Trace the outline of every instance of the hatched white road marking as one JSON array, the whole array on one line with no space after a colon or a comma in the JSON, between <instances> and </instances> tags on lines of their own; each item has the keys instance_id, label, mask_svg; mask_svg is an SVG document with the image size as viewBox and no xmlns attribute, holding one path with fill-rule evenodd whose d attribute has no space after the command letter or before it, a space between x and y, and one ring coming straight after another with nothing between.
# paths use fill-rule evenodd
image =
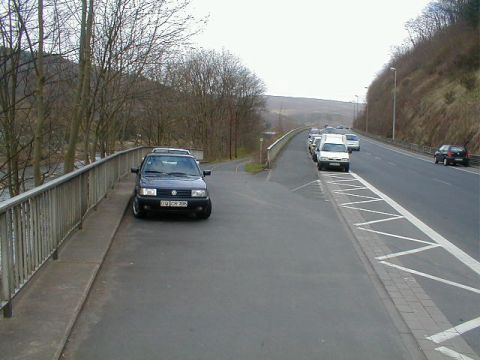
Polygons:
<instances>
[{"instance_id":1,"label":"hatched white road marking","mask_svg":"<svg viewBox=\"0 0 480 360\"><path fill-rule=\"evenodd\" d=\"M438 344L451 339L476 328L480 327L480 317L473 319L439 333L430 336L426 338Z\"/></svg>"},{"instance_id":2,"label":"hatched white road marking","mask_svg":"<svg viewBox=\"0 0 480 360\"><path fill-rule=\"evenodd\" d=\"M433 245L429 245L422 247L410 250L394 253L388 255L376 257L377 260L384 260L401 256L420 252L434 248L439 247L441 246L437 244L431 244Z\"/></svg>"},{"instance_id":3,"label":"hatched white road marking","mask_svg":"<svg viewBox=\"0 0 480 360\"><path fill-rule=\"evenodd\" d=\"M352 205L361 204L370 203L372 202L383 201L383 199L376 198L378 199L362 200L364 201L349 202L341 204L340 206Z\"/></svg>"},{"instance_id":4,"label":"hatched white road marking","mask_svg":"<svg viewBox=\"0 0 480 360\"><path fill-rule=\"evenodd\" d=\"M446 347L442 346L435 349L436 350L454 359L459 360L475 360L465 355L459 353Z\"/></svg>"},{"instance_id":5,"label":"hatched white road marking","mask_svg":"<svg viewBox=\"0 0 480 360\"><path fill-rule=\"evenodd\" d=\"M359 230L361 230L370 232L386 236L388 236L405 240L421 243L432 245L436 245L440 246L438 244L417 239L403 236L389 233L379 231L371 229L364 228L362 227L358 227Z\"/></svg>"},{"instance_id":6,"label":"hatched white road marking","mask_svg":"<svg viewBox=\"0 0 480 360\"><path fill-rule=\"evenodd\" d=\"M357 178L359 181L367 187L379 197L382 198L394 209L435 242L440 245L451 254L480 276L480 263L462 250L457 247L445 238L431 228L389 197L381 192L372 185L358 175L351 173L353 177Z\"/></svg>"},{"instance_id":7,"label":"hatched white road marking","mask_svg":"<svg viewBox=\"0 0 480 360\"><path fill-rule=\"evenodd\" d=\"M357 223L353 225L357 226L362 226L371 224L384 222L394 220L401 219L404 217L402 216L396 216L394 217L388 218L376 220L366 222L362 223Z\"/></svg>"},{"instance_id":8,"label":"hatched white road marking","mask_svg":"<svg viewBox=\"0 0 480 360\"><path fill-rule=\"evenodd\" d=\"M399 216L398 214L394 214L390 213L382 212L369 209L361 208L357 207L349 206L344 205L343 207L346 208L356 210L373 213L382 215L393 216Z\"/></svg>"},{"instance_id":9,"label":"hatched white road marking","mask_svg":"<svg viewBox=\"0 0 480 360\"><path fill-rule=\"evenodd\" d=\"M459 283L444 279L428 274L411 269L404 267L385 261L380 261L380 263L384 264L384 265L398 269L406 272L427 278L453 286L466 290L479 294L480 294L480 289L478 289L468 286Z\"/></svg>"},{"instance_id":10,"label":"hatched white road marking","mask_svg":"<svg viewBox=\"0 0 480 360\"><path fill-rule=\"evenodd\" d=\"M321 181L319 180L316 180L312 181L306 184L300 186L291 190L293 192L294 192L301 189L306 187L310 185L315 183L319 183Z\"/></svg>"}]
</instances>

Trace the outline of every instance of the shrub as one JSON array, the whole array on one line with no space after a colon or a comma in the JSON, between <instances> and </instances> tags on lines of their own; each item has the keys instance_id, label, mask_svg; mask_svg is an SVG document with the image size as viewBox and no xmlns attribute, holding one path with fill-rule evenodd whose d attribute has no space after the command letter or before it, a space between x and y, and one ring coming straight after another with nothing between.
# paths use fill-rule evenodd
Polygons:
<instances>
[{"instance_id":1,"label":"shrub","mask_svg":"<svg viewBox=\"0 0 480 360\"><path fill-rule=\"evenodd\" d=\"M465 75L461 77L460 80L461 85L465 87L468 91L471 91L475 89L477 84L476 85L477 81L475 75Z\"/></svg>"},{"instance_id":2,"label":"shrub","mask_svg":"<svg viewBox=\"0 0 480 360\"><path fill-rule=\"evenodd\" d=\"M455 92L453 90L449 90L451 91L446 92L444 96L445 100L445 103L448 105L452 104L455 100Z\"/></svg>"}]
</instances>

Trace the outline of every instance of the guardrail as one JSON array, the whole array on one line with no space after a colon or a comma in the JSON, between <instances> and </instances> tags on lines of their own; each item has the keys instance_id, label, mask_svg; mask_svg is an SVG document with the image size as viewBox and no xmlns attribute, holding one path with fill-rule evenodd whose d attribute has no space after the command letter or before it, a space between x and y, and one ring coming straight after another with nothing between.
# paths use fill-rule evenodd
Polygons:
<instances>
[{"instance_id":1,"label":"guardrail","mask_svg":"<svg viewBox=\"0 0 480 360\"><path fill-rule=\"evenodd\" d=\"M300 132L301 132L310 128L311 127L301 127L292 130L288 132L280 138L277 140L267 148L267 167L270 168L273 162L277 156L284 146L288 143L291 138Z\"/></svg>"},{"instance_id":2,"label":"guardrail","mask_svg":"<svg viewBox=\"0 0 480 360\"><path fill-rule=\"evenodd\" d=\"M56 260L59 247L76 229L81 228L83 220L88 212L98 204L107 194L117 181L129 172L131 167L138 166L142 158L152 148L141 147L116 153L73 172L62 176L48 183L12 198L0 204L0 307L3 311L5 317L12 317L12 299L50 257Z\"/></svg>"},{"instance_id":3,"label":"guardrail","mask_svg":"<svg viewBox=\"0 0 480 360\"><path fill-rule=\"evenodd\" d=\"M435 152L439 149L428 146L422 145L395 140L390 139L392 138L385 138L381 136L369 133L365 133L363 130L354 129L354 131L364 136L369 137L381 142L389 144L408 150L416 152L433 156ZM472 154L470 156L470 165L480 165L480 155Z\"/></svg>"}]
</instances>

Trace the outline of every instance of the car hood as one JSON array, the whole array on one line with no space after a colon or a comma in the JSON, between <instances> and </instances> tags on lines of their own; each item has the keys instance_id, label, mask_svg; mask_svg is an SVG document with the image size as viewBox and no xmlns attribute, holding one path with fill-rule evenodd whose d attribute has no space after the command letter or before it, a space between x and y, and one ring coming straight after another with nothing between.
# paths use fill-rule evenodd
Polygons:
<instances>
[{"instance_id":1,"label":"car hood","mask_svg":"<svg viewBox=\"0 0 480 360\"><path fill-rule=\"evenodd\" d=\"M179 177L173 176L161 177L157 177L141 176L139 183L140 187L164 188L169 189L206 189L206 184L202 177Z\"/></svg>"}]
</instances>

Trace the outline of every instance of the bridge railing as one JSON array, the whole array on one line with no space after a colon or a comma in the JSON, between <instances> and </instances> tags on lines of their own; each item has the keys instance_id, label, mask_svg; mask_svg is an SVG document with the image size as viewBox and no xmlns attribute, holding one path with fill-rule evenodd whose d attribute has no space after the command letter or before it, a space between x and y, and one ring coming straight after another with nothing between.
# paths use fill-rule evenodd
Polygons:
<instances>
[{"instance_id":1,"label":"bridge railing","mask_svg":"<svg viewBox=\"0 0 480 360\"><path fill-rule=\"evenodd\" d=\"M277 140L267 148L267 167L270 168L273 162L277 156L286 144L297 134L301 132L310 128L311 127L299 127L288 132L280 138Z\"/></svg>"},{"instance_id":2,"label":"bridge railing","mask_svg":"<svg viewBox=\"0 0 480 360\"><path fill-rule=\"evenodd\" d=\"M3 308L4 316L9 318L12 314L12 299L28 281L39 268L51 257L56 260L58 249L62 244L76 229L81 228L84 219L88 212L98 204L107 194L117 181L129 172L131 167L138 166L143 156L150 151L150 148L140 147L116 153L110 156L10 199L0 204L0 309Z\"/></svg>"}]
</instances>

